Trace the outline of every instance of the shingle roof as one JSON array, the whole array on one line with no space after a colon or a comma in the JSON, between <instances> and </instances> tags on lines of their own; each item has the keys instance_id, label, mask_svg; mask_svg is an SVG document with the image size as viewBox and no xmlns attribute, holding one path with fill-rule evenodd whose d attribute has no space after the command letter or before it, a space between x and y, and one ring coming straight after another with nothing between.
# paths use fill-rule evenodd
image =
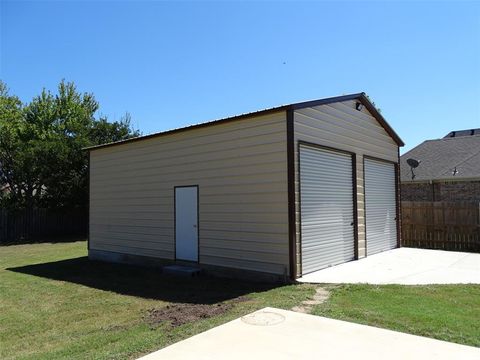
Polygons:
<instances>
[{"instance_id":1,"label":"shingle roof","mask_svg":"<svg viewBox=\"0 0 480 360\"><path fill-rule=\"evenodd\" d=\"M444 138L457 137L465 136L480 135L480 128L476 128L474 129L460 130L452 131L445 136Z\"/></svg>"},{"instance_id":2,"label":"shingle roof","mask_svg":"<svg viewBox=\"0 0 480 360\"><path fill-rule=\"evenodd\" d=\"M82 150L93 150L109 146L113 146L135 141L147 139L173 133L175 132L184 131L207 126L214 125L218 123L242 119L246 119L256 115L261 115L273 112L279 111L294 110L308 107L321 105L350 100L356 100L360 101L385 130L399 146L404 146L404 143L379 112L368 98L364 92L333 97L295 103L265 109L248 113L192 125L184 127L146 135L133 138L105 144L87 147Z\"/></svg>"},{"instance_id":3,"label":"shingle roof","mask_svg":"<svg viewBox=\"0 0 480 360\"><path fill-rule=\"evenodd\" d=\"M414 170L415 176L414 181L437 180L449 180L473 178L480 178L480 135L473 135L469 136L453 137L434 140L428 140L401 156L400 163L401 177L401 181L412 181L411 172L410 168L406 161L407 159L412 158L420 162L419 166Z\"/></svg>"}]
</instances>

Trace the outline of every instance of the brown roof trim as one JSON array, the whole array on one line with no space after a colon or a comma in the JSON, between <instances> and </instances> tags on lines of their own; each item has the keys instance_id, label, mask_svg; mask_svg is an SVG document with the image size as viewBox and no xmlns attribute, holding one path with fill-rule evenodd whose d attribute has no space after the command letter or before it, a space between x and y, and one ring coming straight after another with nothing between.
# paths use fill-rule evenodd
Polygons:
<instances>
[{"instance_id":1,"label":"brown roof trim","mask_svg":"<svg viewBox=\"0 0 480 360\"><path fill-rule=\"evenodd\" d=\"M362 102L362 103L376 119L390 136L394 139L398 146L404 146L405 144L392 128L381 114L371 102L368 98L364 92L360 93L334 97L323 99L297 103L289 105L289 107L295 110L310 107L351 100L358 100Z\"/></svg>"},{"instance_id":2,"label":"brown roof trim","mask_svg":"<svg viewBox=\"0 0 480 360\"><path fill-rule=\"evenodd\" d=\"M397 144L397 145L401 147L405 145L401 138L398 135L388 123L385 119L372 103L370 101L367 97L365 93L362 93L359 99L365 106L369 111L377 120L389 135L394 139Z\"/></svg>"},{"instance_id":3,"label":"brown roof trim","mask_svg":"<svg viewBox=\"0 0 480 360\"><path fill-rule=\"evenodd\" d=\"M290 104L266 109L234 116L211 121L156 133L110 143L103 144L84 148L83 150L95 150L101 148L113 146L136 141L144 140L165 135L201 128L222 123L244 119L260 115L265 115L277 112L289 110L296 110L309 107L357 99L364 105L377 120L386 131L395 141L400 146L404 146L404 143L374 106L369 100L364 92L327 98Z\"/></svg>"},{"instance_id":4,"label":"brown roof trim","mask_svg":"<svg viewBox=\"0 0 480 360\"><path fill-rule=\"evenodd\" d=\"M101 148L109 147L137 141L139 141L162 136L186 131L200 128L207 127L221 123L225 123L245 119L256 116L261 115L266 115L272 113L284 111L286 110L288 106L278 106L280 107L271 108L254 112L239 115L220 119L198 124L191 125L184 127L146 135L119 141L98 145L83 148L83 150L95 150Z\"/></svg>"},{"instance_id":5,"label":"brown roof trim","mask_svg":"<svg viewBox=\"0 0 480 360\"><path fill-rule=\"evenodd\" d=\"M295 180L295 153L294 130L294 114L293 109L288 109L286 112L287 148L287 174L288 184L287 188L288 192L288 227L289 249L289 273L291 281L295 281L297 277L297 256L296 217L296 203Z\"/></svg>"},{"instance_id":6,"label":"brown roof trim","mask_svg":"<svg viewBox=\"0 0 480 360\"><path fill-rule=\"evenodd\" d=\"M295 103L288 105L288 107L294 110L302 109L304 108L322 105L339 102L357 99L358 99L365 93L357 93L353 94L345 95L333 97L321 99Z\"/></svg>"}]
</instances>

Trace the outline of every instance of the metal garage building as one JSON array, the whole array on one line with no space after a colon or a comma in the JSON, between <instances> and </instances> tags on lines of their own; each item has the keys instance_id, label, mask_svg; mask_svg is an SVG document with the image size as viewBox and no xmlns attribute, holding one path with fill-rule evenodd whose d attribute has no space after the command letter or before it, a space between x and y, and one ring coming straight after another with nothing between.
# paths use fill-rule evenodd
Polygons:
<instances>
[{"instance_id":1,"label":"metal garage building","mask_svg":"<svg viewBox=\"0 0 480 360\"><path fill-rule=\"evenodd\" d=\"M89 257L93 259L150 264L161 264L174 262L198 264L208 270L272 275L294 279L311 272L399 246L398 169L400 139L364 94L362 93L293 104L90 148L90 202Z\"/></svg>"}]
</instances>

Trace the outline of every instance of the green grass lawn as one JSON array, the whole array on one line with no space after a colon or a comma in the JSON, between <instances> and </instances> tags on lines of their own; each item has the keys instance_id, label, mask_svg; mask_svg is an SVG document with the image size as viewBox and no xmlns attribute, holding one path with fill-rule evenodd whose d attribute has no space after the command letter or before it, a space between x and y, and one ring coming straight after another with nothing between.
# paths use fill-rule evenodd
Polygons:
<instances>
[{"instance_id":1,"label":"green grass lawn","mask_svg":"<svg viewBox=\"0 0 480 360\"><path fill-rule=\"evenodd\" d=\"M315 290L309 285L272 286L265 284L202 277L191 279L181 279L162 276L158 271L131 266L93 262L86 260L86 242L22 245L0 247L0 359L117 359L134 358L266 306L272 306L288 309L311 296ZM149 309L163 309L166 305L183 304L232 304L223 314L172 327L166 322L154 324L148 319Z\"/></svg>"},{"instance_id":2,"label":"green grass lawn","mask_svg":"<svg viewBox=\"0 0 480 360\"><path fill-rule=\"evenodd\" d=\"M68 243L21 245L0 247L0 359L122 359L135 358L253 311L267 306L289 309L314 295L314 285L292 285L284 286L202 277L190 279L165 277L155 269L88 261L85 242ZM314 314L372 325L476 346L480 346L480 286L385 286L343 285L332 288L332 297L324 304L314 307ZM170 314L187 320L183 325L173 326L167 321L158 321L151 314ZM213 310L214 316L194 318L206 309ZM176 313L187 309L188 314Z\"/></svg>"},{"instance_id":3,"label":"green grass lawn","mask_svg":"<svg viewBox=\"0 0 480 360\"><path fill-rule=\"evenodd\" d=\"M325 303L314 308L312 314L338 319L434 338L442 340L480 347L480 285L445 285L411 286L389 285L380 286L364 285L342 285L333 289L330 299Z\"/></svg>"}]
</instances>

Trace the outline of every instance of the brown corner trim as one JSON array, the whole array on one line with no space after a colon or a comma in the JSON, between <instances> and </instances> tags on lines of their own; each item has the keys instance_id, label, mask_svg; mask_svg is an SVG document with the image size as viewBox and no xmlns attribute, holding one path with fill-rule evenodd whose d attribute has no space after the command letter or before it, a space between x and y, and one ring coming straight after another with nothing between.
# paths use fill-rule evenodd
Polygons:
<instances>
[{"instance_id":1,"label":"brown corner trim","mask_svg":"<svg viewBox=\"0 0 480 360\"><path fill-rule=\"evenodd\" d=\"M396 186L396 212L397 220L396 224L397 228L397 247L401 247L401 231L402 227L401 220L402 222L401 215L402 217L401 206L401 197L400 174L400 153L399 149L397 150L398 154L398 162L399 163L395 164L396 180L395 184Z\"/></svg>"},{"instance_id":2,"label":"brown corner trim","mask_svg":"<svg viewBox=\"0 0 480 360\"><path fill-rule=\"evenodd\" d=\"M91 183L91 154L89 151L88 155L88 159L87 182L87 194L88 198L87 205L88 216L87 219L88 223L87 236L87 249L89 252L90 248L90 223L91 217L90 215L91 211L90 207L91 201L90 202L91 193L90 189Z\"/></svg>"},{"instance_id":3,"label":"brown corner trim","mask_svg":"<svg viewBox=\"0 0 480 360\"><path fill-rule=\"evenodd\" d=\"M301 169L302 165L300 159L300 149L301 141L297 141L296 148L296 152L297 170L295 175L298 176L298 185L295 190L298 190L298 220L299 226L298 230L299 234L298 238L296 238L296 244L298 247L299 253L299 257L298 261L300 270L300 275L303 276L303 262L302 239L302 213L301 211L302 207L301 196L302 192L302 188L300 178ZM296 219L297 221L297 216Z\"/></svg>"},{"instance_id":4,"label":"brown corner trim","mask_svg":"<svg viewBox=\"0 0 480 360\"><path fill-rule=\"evenodd\" d=\"M289 226L288 224L289 232L289 267L290 277L293 281L297 278L297 274L296 270L297 266L296 251L296 215L295 182L295 166L294 130L294 113L293 109L287 109L286 114L287 156L287 168L288 190L288 218Z\"/></svg>"}]
</instances>

